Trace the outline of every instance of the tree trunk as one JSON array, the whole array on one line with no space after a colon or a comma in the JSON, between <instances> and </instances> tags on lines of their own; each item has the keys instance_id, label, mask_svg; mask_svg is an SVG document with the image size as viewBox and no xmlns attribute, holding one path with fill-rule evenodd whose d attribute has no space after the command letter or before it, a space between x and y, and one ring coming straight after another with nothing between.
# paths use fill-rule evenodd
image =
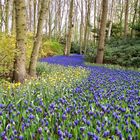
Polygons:
<instances>
[{"instance_id":1,"label":"tree trunk","mask_svg":"<svg viewBox=\"0 0 140 140\"><path fill-rule=\"evenodd\" d=\"M120 4L119 7L121 4L121 9L122 7L120 14L120 37L124 36L123 35L123 25L122 27L123 20L124 8L124 2L120 0L119 3Z\"/></svg>"},{"instance_id":2,"label":"tree trunk","mask_svg":"<svg viewBox=\"0 0 140 140\"><path fill-rule=\"evenodd\" d=\"M73 11L74 0L71 0L70 3L70 8L69 17L68 30L67 36L66 39L67 37L66 42L65 50L64 54L68 56L70 55L71 45L72 32L72 28L73 24L72 26Z\"/></svg>"},{"instance_id":3,"label":"tree trunk","mask_svg":"<svg viewBox=\"0 0 140 140\"><path fill-rule=\"evenodd\" d=\"M36 33L36 26L37 22L36 24L37 12L36 14L37 10L36 4L37 4L36 0L34 0L34 37Z\"/></svg>"},{"instance_id":4,"label":"tree trunk","mask_svg":"<svg viewBox=\"0 0 140 140\"><path fill-rule=\"evenodd\" d=\"M52 31L52 23L51 10L51 2L49 2L49 23L48 21L49 27L49 38L51 41Z\"/></svg>"},{"instance_id":5,"label":"tree trunk","mask_svg":"<svg viewBox=\"0 0 140 140\"><path fill-rule=\"evenodd\" d=\"M103 58L104 54L105 44L106 30L107 15L108 9L108 0L103 0L102 3L102 12L101 21L100 28L99 39L99 43L97 51L96 63L101 64L103 63Z\"/></svg>"},{"instance_id":6,"label":"tree trunk","mask_svg":"<svg viewBox=\"0 0 140 140\"><path fill-rule=\"evenodd\" d=\"M3 19L2 8L2 4L1 0L0 1L0 32L2 32L2 25Z\"/></svg>"},{"instance_id":7,"label":"tree trunk","mask_svg":"<svg viewBox=\"0 0 140 140\"><path fill-rule=\"evenodd\" d=\"M136 16L138 9L137 10L138 6L138 0L135 1L134 14L132 24L131 35L132 39L134 36L134 32L133 28L135 24Z\"/></svg>"},{"instance_id":8,"label":"tree trunk","mask_svg":"<svg viewBox=\"0 0 140 140\"><path fill-rule=\"evenodd\" d=\"M35 37L34 44L32 52L31 57L29 68L29 72L30 76L35 77L36 75L36 68L38 56L40 47L41 47L42 39L43 30L43 26L45 19L45 17L48 5L48 0L42 0L41 7L41 8L38 21L37 32Z\"/></svg>"},{"instance_id":9,"label":"tree trunk","mask_svg":"<svg viewBox=\"0 0 140 140\"><path fill-rule=\"evenodd\" d=\"M32 12L32 0L29 0L29 30L31 33L32 29L32 15L33 17Z\"/></svg>"},{"instance_id":10,"label":"tree trunk","mask_svg":"<svg viewBox=\"0 0 140 140\"><path fill-rule=\"evenodd\" d=\"M83 27L84 23L83 20L84 16L83 5L83 1L81 0L81 17L80 30L80 54L84 53L82 52L83 50Z\"/></svg>"},{"instance_id":11,"label":"tree trunk","mask_svg":"<svg viewBox=\"0 0 140 140\"><path fill-rule=\"evenodd\" d=\"M110 40L112 27L113 21L113 12L114 4L114 0L112 0L112 3L110 17L110 21L108 31L108 40Z\"/></svg>"},{"instance_id":12,"label":"tree trunk","mask_svg":"<svg viewBox=\"0 0 140 140\"><path fill-rule=\"evenodd\" d=\"M126 0L125 5L125 19L124 32L124 37L127 38L128 34L128 12L129 4L129 0Z\"/></svg>"},{"instance_id":13,"label":"tree trunk","mask_svg":"<svg viewBox=\"0 0 140 140\"><path fill-rule=\"evenodd\" d=\"M13 0L13 1L12 5L13 3L12 8L12 25L11 32L14 33L15 33L15 27L16 29L15 20L15 0Z\"/></svg>"},{"instance_id":14,"label":"tree trunk","mask_svg":"<svg viewBox=\"0 0 140 140\"><path fill-rule=\"evenodd\" d=\"M86 54L88 43L87 44L89 37L89 30L90 26L89 28L90 24L90 13L91 7L90 9L91 5L91 0L88 0L87 3L87 8L85 22L86 23L85 26L84 39L84 45L83 43L84 47L84 54Z\"/></svg>"},{"instance_id":15,"label":"tree trunk","mask_svg":"<svg viewBox=\"0 0 140 140\"><path fill-rule=\"evenodd\" d=\"M61 17L62 19L61 14L61 2L63 1L59 0L58 1L58 18L57 16L58 20L58 42L60 40L61 36L61 22L62 24L61 19L62 21Z\"/></svg>"},{"instance_id":16,"label":"tree trunk","mask_svg":"<svg viewBox=\"0 0 140 140\"><path fill-rule=\"evenodd\" d=\"M8 29L9 21L9 2L11 1L7 0L4 2L6 3L5 14L6 15L5 18L5 32L8 33L8 31L9 27Z\"/></svg>"},{"instance_id":17,"label":"tree trunk","mask_svg":"<svg viewBox=\"0 0 140 140\"><path fill-rule=\"evenodd\" d=\"M94 34L94 43L96 46L96 33L97 35L96 26L96 9L97 3L96 5L97 1L95 0L94 1L94 31L95 29Z\"/></svg>"},{"instance_id":18,"label":"tree trunk","mask_svg":"<svg viewBox=\"0 0 140 140\"><path fill-rule=\"evenodd\" d=\"M25 61L26 61L25 51L26 43L26 14L25 16L26 12L25 1L23 0L15 0L15 5L16 21L16 47L17 51L15 57L14 68L13 77L13 81L18 82L19 82L23 83L25 79L26 75Z\"/></svg>"}]
</instances>

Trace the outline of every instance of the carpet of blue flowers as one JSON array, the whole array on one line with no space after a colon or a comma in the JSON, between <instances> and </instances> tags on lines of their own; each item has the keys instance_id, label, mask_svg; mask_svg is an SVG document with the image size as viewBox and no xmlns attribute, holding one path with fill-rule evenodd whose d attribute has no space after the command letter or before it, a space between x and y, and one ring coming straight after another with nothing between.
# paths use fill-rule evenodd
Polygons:
<instances>
[{"instance_id":1,"label":"carpet of blue flowers","mask_svg":"<svg viewBox=\"0 0 140 140\"><path fill-rule=\"evenodd\" d=\"M64 81L62 79L64 85L65 86L61 85L61 89L57 90L58 85L54 85L54 89L49 89L48 84L42 80L37 84L27 84L29 88L22 90L22 95L20 95L21 90L16 89L16 94L19 94L18 98L14 96L14 90L10 91L13 95L11 98L6 98L9 97L5 94L1 97L0 110L0 136L2 140L10 139L12 140L17 139L21 140L26 139L30 140L32 139L36 140L40 139L49 140L105 140L140 140L140 72L111 69L103 67L95 66L88 66L84 65L84 57L76 55L67 57L60 56L42 59L41 58L41 62L47 62L55 65L56 72L57 70L57 64L63 65L67 67L59 66L58 67L63 67L58 75L61 76L61 72L67 75L67 71L63 69L68 69L68 71L77 71L78 75L75 80L72 76L73 81L70 80L71 86L66 86ZM83 72L81 76L79 73L79 69ZM67 66L75 66L69 69ZM78 82L78 77L80 79ZM53 95L50 93L51 91ZM80 68L75 67L77 66Z\"/></svg>"}]
</instances>

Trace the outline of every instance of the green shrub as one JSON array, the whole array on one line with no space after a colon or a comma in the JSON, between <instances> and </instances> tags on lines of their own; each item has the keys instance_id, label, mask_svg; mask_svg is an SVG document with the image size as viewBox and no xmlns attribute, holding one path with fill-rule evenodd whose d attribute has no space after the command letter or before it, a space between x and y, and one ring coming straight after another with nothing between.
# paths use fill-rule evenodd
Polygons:
<instances>
[{"instance_id":1,"label":"green shrub","mask_svg":"<svg viewBox=\"0 0 140 140\"><path fill-rule=\"evenodd\" d=\"M114 39L110 40L106 45L104 55L104 63L109 64L113 64L127 67L131 67L140 68L140 40L138 38L132 39L128 38L130 39L117 39L119 40ZM87 50L87 54L85 56L85 60L88 62L95 62L96 57L97 47L89 47Z\"/></svg>"},{"instance_id":2,"label":"green shrub","mask_svg":"<svg viewBox=\"0 0 140 140\"><path fill-rule=\"evenodd\" d=\"M89 46L87 49L87 51L84 57L85 59L85 61L93 63L94 62L95 62L96 57L97 47L95 46Z\"/></svg>"},{"instance_id":3,"label":"green shrub","mask_svg":"<svg viewBox=\"0 0 140 140\"><path fill-rule=\"evenodd\" d=\"M78 42L72 42L71 53L80 54L80 46Z\"/></svg>"},{"instance_id":4,"label":"green shrub","mask_svg":"<svg viewBox=\"0 0 140 140\"><path fill-rule=\"evenodd\" d=\"M0 34L0 39L1 37L0 42L0 74L2 75L6 75L10 73L13 69L14 55L16 50L15 47L15 36L11 36L2 34Z\"/></svg>"},{"instance_id":5,"label":"green shrub","mask_svg":"<svg viewBox=\"0 0 140 140\"><path fill-rule=\"evenodd\" d=\"M0 75L5 76L10 74L11 72L12 74L13 68L14 60L16 49L16 40L15 35L6 35L2 33L0 35L1 38L0 43ZM26 52L26 56L27 68L30 60L30 58L33 46L33 36L32 34L28 34L27 39Z\"/></svg>"},{"instance_id":6,"label":"green shrub","mask_svg":"<svg viewBox=\"0 0 140 140\"><path fill-rule=\"evenodd\" d=\"M104 59L104 63L108 63L121 65L122 66L131 67L131 66L139 68L140 66L140 40L138 39L128 39L126 40L121 40L115 41L111 43L108 43L105 51Z\"/></svg>"},{"instance_id":7,"label":"green shrub","mask_svg":"<svg viewBox=\"0 0 140 140\"><path fill-rule=\"evenodd\" d=\"M62 55L63 53L63 47L59 42L53 41L47 41L43 42L43 43L42 47L40 51L40 57L46 57L56 55Z\"/></svg>"}]
</instances>

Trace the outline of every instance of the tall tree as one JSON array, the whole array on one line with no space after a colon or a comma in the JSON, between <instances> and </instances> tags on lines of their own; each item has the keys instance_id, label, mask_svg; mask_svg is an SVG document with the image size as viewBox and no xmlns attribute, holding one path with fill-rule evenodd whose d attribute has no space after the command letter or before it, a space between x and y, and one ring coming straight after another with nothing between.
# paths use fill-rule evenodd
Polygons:
<instances>
[{"instance_id":1,"label":"tall tree","mask_svg":"<svg viewBox=\"0 0 140 140\"><path fill-rule=\"evenodd\" d=\"M135 1L134 10L134 14L132 23L131 36L133 39L134 35L134 31L133 27L134 27L137 13L138 9L138 0Z\"/></svg>"},{"instance_id":2,"label":"tall tree","mask_svg":"<svg viewBox=\"0 0 140 140\"><path fill-rule=\"evenodd\" d=\"M94 0L94 31L95 29L94 34L94 42L96 45L96 31L97 33L96 28L97 28L96 25L96 17L97 11L96 13L97 2L98 1Z\"/></svg>"},{"instance_id":3,"label":"tall tree","mask_svg":"<svg viewBox=\"0 0 140 140\"><path fill-rule=\"evenodd\" d=\"M2 15L3 17L2 12L2 4L1 0L0 1L0 32L2 32L2 26L3 18Z\"/></svg>"},{"instance_id":4,"label":"tall tree","mask_svg":"<svg viewBox=\"0 0 140 140\"><path fill-rule=\"evenodd\" d=\"M102 11L101 22L100 27L99 40L99 44L97 50L96 64L97 63L102 64L103 62L103 58L104 54L105 44L106 30L107 15L108 11L108 0L102 0Z\"/></svg>"},{"instance_id":5,"label":"tall tree","mask_svg":"<svg viewBox=\"0 0 140 140\"><path fill-rule=\"evenodd\" d=\"M125 18L124 31L124 37L127 38L128 34L128 18L129 4L129 0L126 0L125 3Z\"/></svg>"},{"instance_id":6,"label":"tall tree","mask_svg":"<svg viewBox=\"0 0 140 140\"><path fill-rule=\"evenodd\" d=\"M5 19L5 32L8 33L8 29L9 21L9 4L10 0L6 0L5 3L6 6L5 11L5 16L6 14Z\"/></svg>"},{"instance_id":7,"label":"tall tree","mask_svg":"<svg viewBox=\"0 0 140 140\"><path fill-rule=\"evenodd\" d=\"M73 23L72 22L73 14L74 0L71 0L70 3L69 17L68 26L68 31L66 39L66 43L65 50L64 54L66 55L70 55L71 45L72 31Z\"/></svg>"},{"instance_id":8,"label":"tall tree","mask_svg":"<svg viewBox=\"0 0 140 140\"><path fill-rule=\"evenodd\" d=\"M25 53L26 41L26 13L25 0L15 0L15 5L16 21L16 46L17 52L16 52L14 65L13 80L16 82L24 82L26 75L25 61L26 61Z\"/></svg>"},{"instance_id":9,"label":"tall tree","mask_svg":"<svg viewBox=\"0 0 140 140\"><path fill-rule=\"evenodd\" d=\"M15 0L13 0L12 3L12 25L11 32L14 33L15 33L15 27L16 29L15 20Z\"/></svg>"},{"instance_id":10,"label":"tall tree","mask_svg":"<svg viewBox=\"0 0 140 140\"><path fill-rule=\"evenodd\" d=\"M42 0L40 13L39 16L38 22L37 31L34 41L33 49L32 51L30 63L29 68L29 72L30 76L35 77L36 75L36 68L38 56L40 47L41 47L42 41L43 28L44 22L46 18L45 16L47 11L48 4L48 0Z\"/></svg>"},{"instance_id":11,"label":"tall tree","mask_svg":"<svg viewBox=\"0 0 140 140\"><path fill-rule=\"evenodd\" d=\"M34 6L33 4L34 8L34 36L36 33L36 26L37 22L36 24L37 14L37 9L36 4L37 6L37 2L38 1L34 0Z\"/></svg>"},{"instance_id":12,"label":"tall tree","mask_svg":"<svg viewBox=\"0 0 140 140\"><path fill-rule=\"evenodd\" d=\"M52 14L51 4L51 0L49 3L49 22L48 20L49 28L49 39L51 39L52 33L52 17L51 12Z\"/></svg>"},{"instance_id":13,"label":"tall tree","mask_svg":"<svg viewBox=\"0 0 140 140\"><path fill-rule=\"evenodd\" d=\"M112 2L110 14L110 19L108 31L108 40L110 40L111 33L113 21L113 14L114 4L114 0L112 0Z\"/></svg>"},{"instance_id":14,"label":"tall tree","mask_svg":"<svg viewBox=\"0 0 140 140\"><path fill-rule=\"evenodd\" d=\"M90 14L91 10L90 12L91 8L91 0L87 0L89 1L86 1L86 8L87 6L86 11L85 25L84 38L84 44L83 42L84 48L84 54L86 54L88 42L89 36L89 32L90 28L89 30L90 26Z\"/></svg>"},{"instance_id":15,"label":"tall tree","mask_svg":"<svg viewBox=\"0 0 140 140\"><path fill-rule=\"evenodd\" d=\"M83 5L83 1L81 0L81 12L80 10L81 14L81 18L80 29L80 54L82 54L83 48L83 35L84 29L83 31L84 23L84 19L83 21L84 17L84 12Z\"/></svg>"}]
</instances>

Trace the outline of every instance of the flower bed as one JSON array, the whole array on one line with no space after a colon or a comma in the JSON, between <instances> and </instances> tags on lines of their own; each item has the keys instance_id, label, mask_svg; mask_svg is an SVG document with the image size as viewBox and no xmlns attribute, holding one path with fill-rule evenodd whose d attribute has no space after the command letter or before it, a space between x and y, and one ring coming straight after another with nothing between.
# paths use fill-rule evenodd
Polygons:
<instances>
[{"instance_id":1,"label":"flower bed","mask_svg":"<svg viewBox=\"0 0 140 140\"><path fill-rule=\"evenodd\" d=\"M48 80L40 79L40 81L33 81L25 86L26 87L10 94L17 94L14 96L3 96L2 100L2 104L0 104L0 126L1 138L22 139L31 139L70 140L68 139L77 140L105 140L110 139L115 140L119 139L140 140L140 72L129 71L110 69L104 67L94 66L74 67L76 68L68 67L64 67L57 65L51 65L48 69L42 71L39 69L41 75L46 75ZM47 59L47 60L65 65L74 63L74 66L79 65L83 60L80 55L79 61L77 63L77 58L71 57L63 58L62 55L60 60L54 57ZM59 86L59 90L57 90L57 86ZM67 84L70 83L71 87ZM90 74L87 79L89 73L90 70ZM62 77L62 80L58 80ZM58 79L55 81L52 79Z\"/></svg>"}]
</instances>

